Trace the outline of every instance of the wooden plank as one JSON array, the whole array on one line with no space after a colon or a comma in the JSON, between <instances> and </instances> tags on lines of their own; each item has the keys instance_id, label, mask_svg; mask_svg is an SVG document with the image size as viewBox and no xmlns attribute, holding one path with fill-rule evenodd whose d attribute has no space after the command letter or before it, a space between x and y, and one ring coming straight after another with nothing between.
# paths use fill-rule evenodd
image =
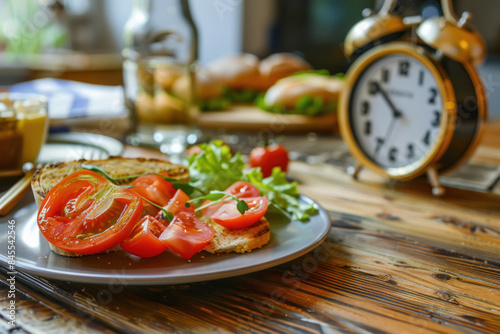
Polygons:
<instances>
[{"instance_id":1,"label":"wooden plank","mask_svg":"<svg viewBox=\"0 0 500 334\"><path fill-rule=\"evenodd\" d=\"M486 123L484 129L484 135L481 141L481 146L484 147L489 147L498 148L500 143L500 120L497 118L496 120Z\"/></svg>"},{"instance_id":2,"label":"wooden plank","mask_svg":"<svg viewBox=\"0 0 500 334\"><path fill-rule=\"evenodd\" d=\"M10 320L7 308L12 298L8 298L9 286L2 281L0 283L0 332L26 333L40 334L51 333L76 333L74 334L86 333L91 334L96 333L115 333L115 332L85 318L81 312L73 314L59 305L53 303L47 300L36 299L22 291L16 283L15 302L16 309L15 320L16 327L12 327L8 323ZM3 275L0 274L0 278L5 279Z\"/></svg>"}]
</instances>

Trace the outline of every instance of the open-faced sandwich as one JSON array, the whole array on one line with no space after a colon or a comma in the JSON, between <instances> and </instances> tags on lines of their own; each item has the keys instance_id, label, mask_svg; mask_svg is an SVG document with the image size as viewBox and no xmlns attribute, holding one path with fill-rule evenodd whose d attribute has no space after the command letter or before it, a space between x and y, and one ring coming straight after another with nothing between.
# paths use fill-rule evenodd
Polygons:
<instances>
[{"instance_id":1,"label":"open-faced sandwich","mask_svg":"<svg viewBox=\"0 0 500 334\"><path fill-rule=\"evenodd\" d=\"M186 259L201 251L213 253L249 252L268 243L270 239L270 226L265 217L269 207L276 206L279 212L289 212L293 218L302 219L315 212L315 207L305 207L296 200L297 196L296 184L287 182L284 173L276 170L270 178L264 179L259 169L244 170L245 165L238 153L233 156L228 147L219 142L203 145L200 153L190 156L188 168L161 160L112 158L103 160L73 161L47 166L36 173L32 181L32 188L39 207L37 220L40 231L49 243L52 250L58 254L68 256L90 255L122 249L133 255L141 257L153 257L169 249Z\"/></svg>"},{"instance_id":2,"label":"open-faced sandwich","mask_svg":"<svg viewBox=\"0 0 500 334\"><path fill-rule=\"evenodd\" d=\"M259 70L263 87L267 90L279 80L287 77L299 72L304 72L312 69L311 65L302 58L292 53L277 53L269 56L261 61L259 66Z\"/></svg>"}]
</instances>

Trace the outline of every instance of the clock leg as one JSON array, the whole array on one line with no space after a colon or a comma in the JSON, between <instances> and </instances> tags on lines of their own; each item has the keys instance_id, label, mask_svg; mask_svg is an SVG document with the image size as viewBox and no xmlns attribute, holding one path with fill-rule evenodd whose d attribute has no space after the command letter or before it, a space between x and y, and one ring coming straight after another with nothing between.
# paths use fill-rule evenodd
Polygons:
<instances>
[{"instance_id":1,"label":"clock leg","mask_svg":"<svg viewBox=\"0 0 500 334\"><path fill-rule=\"evenodd\" d=\"M432 187L432 194L437 197L443 196L445 192L445 188L440 185L439 177L436 169L432 167L427 170L427 176Z\"/></svg>"},{"instance_id":2,"label":"clock leg","mask_svg":"<svg viewBox=\"0 0 500 334\"><path fill-rule=\"evenodd\" d=\"M358 180L359 174L363 168L363 166L359 164L356 166L349 166L347 169L347 173L353 177L353 179Z\"/></svg>"}]
</instances>

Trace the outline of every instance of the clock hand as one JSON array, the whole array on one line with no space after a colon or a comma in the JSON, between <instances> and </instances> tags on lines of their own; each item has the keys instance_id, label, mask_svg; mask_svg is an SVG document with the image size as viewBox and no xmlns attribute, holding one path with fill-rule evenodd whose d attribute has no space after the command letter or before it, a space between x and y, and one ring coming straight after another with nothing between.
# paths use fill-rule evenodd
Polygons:
<instances>
[{"instance_id":1,"label":"clock hand","mask_svg":"<svg viewBox=\"0 0 500 334\"><path fill-rule=\"evenodd\" d=\"M381 86L380 83L376 82L377 91L381 93L384 99L392 110L392 118L385 136L382 140L378 142L375 152L375 156L378 157L380 150L384 144L388 144L391 136L393 132L398 119L403 116L402 112L397 109L387 93Z\"/></svg>"},{"instance_id":2,"label":"clock hand","mask_svg":"<svg viewBox=\"0 0 500 334\"><path fill-rule=\"evenodd\" d=\"M394 118L399 118L403 116L403 114L397 109L387 93L377 81L375 84L377 86L377 90L381 93L384 99L390 107L393 113L394 114L392 114Z\"/></svg>"}]
</instances>

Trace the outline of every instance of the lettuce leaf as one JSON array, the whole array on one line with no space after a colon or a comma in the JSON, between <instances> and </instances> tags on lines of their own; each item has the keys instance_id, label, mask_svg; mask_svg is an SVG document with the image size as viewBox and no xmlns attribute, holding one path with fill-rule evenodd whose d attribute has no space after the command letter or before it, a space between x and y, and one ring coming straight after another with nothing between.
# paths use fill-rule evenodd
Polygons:
<instances>
[{"instance_id":1,"label":"lettuce leaf","mask_svg":"<svg viewBox=\"0 0 500 334\"><path fill-rule=\"evenodd\" d=\"M190 180L189 184L197 189L203 195L213 190L224 190L234 183L242 179L245 165L240 153L236 153L233 157L231 153L230 148L221 141L212 141L211 143L199 145L203 152L197 155L192 155L187 158L190 175Z\"/></svg>"},{"instance_id":2,"label":"lettuce leaf","mask_svg":"<svg viewBox=\"0 0 500 334\"><path fill-rule=\"evenodd\" d=\"M265 94L260 94L255 101L256 106L265 111L278 114L293 114L311 116L316 116L334 113L337 109L337 101L333 101L326 103L324 101L321 97L312 97L307 95L300 98L297 102L293 108L288 108L281 104L273 105L271 106L266 104L265 99Z\"/></svg>"},{"instance_id":3,"label":"lettuce leaf","mask_svg":"<svg viewBox=\"0 0 500 334\"><path fill-rule=\"evenodd\" d=\"M259 168L245 169L245 164L240 153L232 155L229 147L225 145L222 141L212 141L211 143L199 145L203 152L197 155L193 155L188 158L188 163L190 174L190 185L196 188L201 195L206 194L213 190L224 190L237 181L242 180L250 183L257 187L262 195L267 196L273 209L278 213L285 215L288 219L307 221L311 215L318 213L317 206L299 202L298 197L297 182L289 182L286 178L286 173L277 168L274 169L270 177L264 178Z\"/></svg>"},{"instance_id":4,"label":"lettuce leaf","mask_svg":"<svg viewBox=\"0 0 500 334\"><path fill-rule=\"evenodd\" d=\"M252 89L247 88L243 89L237 89L225 88L223 95L223 96L231 101L231 102L236 103L253 103L258 95L259 91Z\"/></svg>"},{"instance_id":5,"label":"lettuce leaf","mask_svg":"<svg viewBox=\"0 0 500 334\"><path fill-rule=\"evenodd\" d=\"M219 98L214 98L206 100L202 100L198 102L201 111L220 111L225 110L229 108L231 102L228 98L222 97L217 97Z\"/></svg>"}]
</instances>

